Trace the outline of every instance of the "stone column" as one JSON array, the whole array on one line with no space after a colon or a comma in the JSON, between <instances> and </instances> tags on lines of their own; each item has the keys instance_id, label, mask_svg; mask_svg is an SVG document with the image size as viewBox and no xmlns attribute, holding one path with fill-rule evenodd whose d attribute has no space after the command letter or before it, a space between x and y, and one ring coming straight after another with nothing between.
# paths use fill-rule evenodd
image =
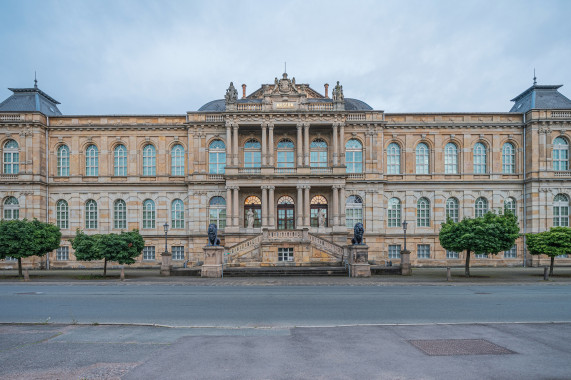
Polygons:
<instances>
[{"instance_id":1,"label":"stone column","mask_svg":"<svg viewBox=\"0 0 571 380\"><path fill-rule=\"evenodd\" d=\"M332 141L333 147L333 165L336 166L338 165L338 124L334 122L333 127L333 134L332 132L333 137Z\"/></svg>"},{"instance_id":2,"label":"stone column","mask_svg":"<svg viewBox=\"0 0 571 380\"><path fill-rule=\"evenodd\" d=\"M340 156L339 161L340 165L345 165L345 145L344 140L345 132L345 126L344 124L340 124L340 128L339 147Z\"/></svg>"},{"instance_id":3,"label":"stone column","mask_svg":"<svg viewBox=\"0 0 571 380\"><path fill-rule=\"evenodd\" d=\"M339 200L340 220L340 225L345 227L346 223L346 216L345 201L346 203L345 194L345 190L344 186L340 186L339 196ZM363 210L363 214L365 212L364 208Z\"/></svg>"},{"instance_id":4,"label":"stone column","mask_svg":"<svg viewBox=\"0 0 571 380\"><path fill-rule=\"evenodd\" d=\"M303 191L304 186L302 185L297 185L297 198L296 202L297 206L296 208L297 214L297 219L296 224L297 228L299 228L303 226Z\"/></svg>"},{"instance_id":5,"label":"stone column","mask_svg":"<svg viewBox=\"0 0 571 380\"><path fill-rule=\"evenodd\" d=\"M234 193L234 197L232 202L233 204L233 223L234 227L239 227L239 189L238 185L233 187Z\"/></svg>"},{"instance_id":6,"label":"stone column","mask_svg":"<svg viewBox=\"0 0 571 380\"><path fill-rule=\"evenodd\" d=\"M232 149L233 159L233 165L237 167L239 164L239 160L238 162L239 157L238 140L238 132L239 128L238 124L234 124L233 127L233 145Z\"/></svg>"},{"instance_id":7,"label":"stone column","mask_svg":"<svg viewBox=\"0 0 571 380\"><path fill-rule=\"evenodd\" d=\"M226 214L227 226L231 227L234 225L233 216L233 212L232 203L233 205L232 198L232 187L228 186L226 188Z\"/></svg>"},{"instance_id":8,"label":"stone column","mask_svg":"<svg viewBox=\"0 0 571 380\"><path fill-rule=\"evenodd\" d=\"M310 225L310 186L306 184L305 188L304 201L304 225L307 227L311 226Z\"/></svg>"},{"instance_id":9,"label":"stone column","mask_svg":"<svg viewBox=\"0 0 571 380\"><path fill-rule=\"evenodd\" d=\"M309 166L309 130L310 126L308 123L304 124L304 147L303 145L304 153L304 164L305 166Z\"/></svg>"},{"instance_id":10,"label":"stone column","mask_svg":"<svg viewBox=\"0 0 571 380\"><path fill-rule=\"evenodd\" d=\"M297 142L296 140L297 148L297 167L299 167L303 166L303 145L302 138L303 140L302 134L302 130L303 124L298 122L297 127Z\"/></svg>"},{"instance_id":11,"label":"stone column","mask_svg":"<svg viewBox=\"0 0 571 380\"><path fill-rule=\"evenodd\" d=\"M275 187L273 186L268 186L269 192L268 208L269 210L269 226L273 228L275 228L275 217L274 212L275 206L274 193Z\"/></svg>"},{"instance_id":12,"label":"stone column","mask_svg":"<svg viewBox=\"0 0 571 380\"><path fill-rule=\"evenodd\" d=\"M230 123L229 123L227 124L226 125L226 166L231 166L232 164L232 128Z\"/></svg>"},{"instance_id":13,"label":"stone column","mask_svg":"<svg viewBox=\"0 0 571 380\"><path fill-rule=\"evenodd\" d=\"M262 166L266 166L267 164L267 128L266 124L262 124L262 153L261 151L262 157Z\"/></svg>"},{"instance_id":14,"label":"stone column","mask_svg":"<svg viewBox=\"0 0 571 380\"><path fill-rule=\"evenodd\" d=\"M273 123L269 123L268 125L269 131L269 142L268 146L269 152L269 165L272 166L274 165L274 127Z\"/></svg>"},{"instance_id":15,"label":"stone column","mask_svg":"<svg viewBox=\"0 0 571 380\"><path fill-rule=\"evenodd\" d=\"M267 189L268 191L268 186L261 186L262 194L262 201L261 199L262 205L262 228L267 228L268 226L268 194Z\"/></svg>"},{"instance_id":16,"label":"stone column","mask_svg":"<svg viewBox=\"0 0 571 380\"><path fill-rule=\"evenodd\" d=\"M339 224L339 215L338 211L339 207L339 193L338 195L339 186L337 185L333 185L335 186L332 186L333 193L332 200L332 204L333 222L333 226L338 226Z\"/></svg>"}]
</instances>

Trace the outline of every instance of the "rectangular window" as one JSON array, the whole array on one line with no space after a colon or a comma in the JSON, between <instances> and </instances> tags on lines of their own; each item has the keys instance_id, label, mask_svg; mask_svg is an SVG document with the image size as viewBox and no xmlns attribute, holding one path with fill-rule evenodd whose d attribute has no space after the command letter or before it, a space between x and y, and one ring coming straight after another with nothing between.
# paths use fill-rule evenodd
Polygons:
<instances>
[{"instance_id":1,"label":"rectangular window","mask_svg":"<svg viewBox=\"0 0 571 380\"><path fill-rule=\"evenodd\" d=\"M184 247L182 246L173 246L172 248L171 246L172 254L172 260L183 260L185 259L184 252Z\"/></svg>"},{"instance_id":2,"label":"rectangular window","mask_svg":"<svg viewBox=\"0 0 571 380\"><path fill-rule=\"evenodd\" d=\"M424 244L420 244L418 245L417 246L417 256L419 259L422 258L426 259L430 258L430 245Z\"/></svg>"},{"instance_id":3,"label":"rectangular window","mask_svg":"<svg viewBox=\"0 0 571 380\"><path fill-rule=\"evenodd\" d=\"M10 256L6 256L4 260L8 262L12 262L17 261L17 258L15 258Z\"/></svg>"},{"instance_id":4,"label":"rectangular window","mask_svg":"<svg viewBox=\"0 0 571 380\"><path fill-rule=\"evenodd\" d=\"M457 252L446 250L446 258L449 259L458 259L459 257L459 253Z\"/></svg>"},{"instance_id":5,"label":"rectangular window","mask_svg":"<svg viewBox=\"0 0 571 380\"><path fill-rule=\"evenodd\" d=\"M61 246L63 247L59 247L56 251L56 261L65 261L69 260L69 247L67 246Z\"/></svg>"},{"instance_id":6,"label":"rectangular window","mask_svg":"<svg viewBox=\"0 0 571 380\"><path fill-rule=\"evenodd\" d=\"M504 258L517 258L517 246L515 245L509 250L504 252Z\"/></svg>"},{"instance_id":7,"label":"rectangular window","mask_svg":"<svg viewBox=\"0 0 571 380\"><path fill-rule=\"evenodd\" d=\"M401 257L400 256L401 246L399 245L389 245L388 250L388 257L389 259L394 258L396 259Z\"/></svg>"},{"instance_id":8,"label":"rectangular window","mask_svg":"<svg viewBox=\"0 0 571 380\"><path fill-rule=\"evenodd\" d=\"M294 260L293 248L278 248L278 261L283 262L293 262Z\"/></svg>"},{"instance_id":9,"label":"rectangular window","mask_svg":"<svg viewBox=\"0 0 571 380\"><path fill-rule=\"evenodd\" d=\"M488 254L475 254L475 258L480 259L486 259L488 258Z\"/></svg>"},{"instance_id":10,"label":"rectangular window","mask_svg":"<svg viewBox=\"0 0 571 380\"><path fill-rule=\"evenodd\" d=\"M156 260L155 259L155 247L153 246L145 246L143 250L143 260L148 261Z\"/></svg>"}]
</instances>

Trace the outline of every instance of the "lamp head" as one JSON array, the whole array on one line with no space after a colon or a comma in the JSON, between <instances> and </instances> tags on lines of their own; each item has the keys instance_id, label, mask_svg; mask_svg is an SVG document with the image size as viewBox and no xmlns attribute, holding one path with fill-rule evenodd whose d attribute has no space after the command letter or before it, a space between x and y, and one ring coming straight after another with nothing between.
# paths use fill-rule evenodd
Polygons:
<instances>
[{"instance_id":1,"label":"lamp head","mask_svg":"<svg viewBox=\"0 0 571 380\"><path fill-rule=\"evenodd\" d=\"M169 228L169 224L167 223L166 223L163 225L165 233L167 233Z\"/></svg>"},{"instance_id":2,"label":"lamp head","mask_svg":"<svg viewBox=\"0 0 571 380\"><path fill-rule=\"evenodd\" d=\"M408 223L406 220L402 222L402 226L404 231L408 230L407 229Z\"/></svg>"}]
</instances>

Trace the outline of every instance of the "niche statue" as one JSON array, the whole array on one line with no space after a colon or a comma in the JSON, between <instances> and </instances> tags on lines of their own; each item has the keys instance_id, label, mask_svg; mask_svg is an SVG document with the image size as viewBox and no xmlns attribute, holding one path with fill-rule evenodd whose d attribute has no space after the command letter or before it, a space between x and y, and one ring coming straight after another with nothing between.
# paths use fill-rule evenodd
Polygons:
<instances>
[{"instance_id":1,"label":"niche statue","mask_svg":"<svg viewBox=\"0 0 571 380\"><path fill-rule=\"evenodd\" d=\"M216 224L211 224L209 225L208 230L208 245L211 246L219 246L220 244L220 240L217 236L217 228Z\"/></svg>"},{"instance_id":2,"label":"niche statue","mask_svg":"<svg viewBox=\"0 0 571 380\"><path fill-rule=\"evenodd\" d=\"M363 245L363 240L364 228L362 223L356 223L354 227L354 236L352 240L351 241L353 245Z\"/></svg>"}]
</instances>

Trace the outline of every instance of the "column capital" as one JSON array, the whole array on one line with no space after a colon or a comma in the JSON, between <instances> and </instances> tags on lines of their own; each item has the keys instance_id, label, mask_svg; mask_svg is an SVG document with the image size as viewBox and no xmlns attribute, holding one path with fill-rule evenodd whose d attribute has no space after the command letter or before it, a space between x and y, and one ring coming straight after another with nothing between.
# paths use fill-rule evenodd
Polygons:
<instances>
[{"instance_id":1,"label":"column capital","mask_svg":"<svg viewBox=\"0 0 571 380\"><path fill-rule=\"evenodd\" d=\"M297 185L296 188L299 189L304 189L305 187L305 185Z\"/></svg>"},{"instance_id":2,"label":"column capital","mask_svg":"<svg viewBox=\"0 0 571 380\"><path fill-rule=\"evenodd\" d=\"M227 120L225 123L226 128L231 128L233 124L230 120Z\"/></svg>"},{"instance_id":3,"label":"column capital","mask_svg":"<svg viewBox=\"0 0 571 380\"><path fill-rule=\"evenodd\" d=\"M275 186L267 186L268 189L273 191L274 189L275 191Z\"/></svg>"},{"instance_id":4,"label":"column capital","mask_svg":"<svg viewBox=\"0 0 571 380\"><path fill-rule=\"evenodd\" d=\"M332 188L335 189L339 190L340 189L344 186L342 185L332 185Z\"/></svg>"},{"instance_id":5,"label":"column capital","mask_svg":"<svg viewBox=\"0 0 571 380\"><path fill-rule=\"evenodd\" d=\"M273 122L269 122L268 121L267 126L270 130L273 130L274 128L274 124Z\"/></svg>"},{"instance_id":6,"label":"column capital","mask_svg":"<svg viewBox=\"0 0 571 380\"><path fill-rule=\"evenodd\" d=\"M310 123L308 122L304 122L306 123L303 123L304 128L309 128L310 127Z\"/></svg>"},{"instance_id":7,"label":"column capital","mask_svg":"<svg viewBox=\"0 0 571 380\"><path fill-rule=\"evenodd\" d=\"M304 123L300 122L299 121L296 125L297 129L301 129L304 125Z\"/></svg>"},{"instance_id":8,"label":"column capital","mask_svg":"<svg viewBox=\"0 0 571 380\"><path fill-rule=\"evenodd\" d=\"M236 130L239 129L239 124L237 123L232 123L232 127Z\"/></svg>"},{"instance_id":9,"label":"column capital","mask_svg":"<svg viewBox=\"0 0 571 380\"><path fill-rule=\"evenodd\" d=\"M266 185L262 185L261 188L263 190L268 190L269 188L270 187Z\"/></svg>"}]
</instances>

